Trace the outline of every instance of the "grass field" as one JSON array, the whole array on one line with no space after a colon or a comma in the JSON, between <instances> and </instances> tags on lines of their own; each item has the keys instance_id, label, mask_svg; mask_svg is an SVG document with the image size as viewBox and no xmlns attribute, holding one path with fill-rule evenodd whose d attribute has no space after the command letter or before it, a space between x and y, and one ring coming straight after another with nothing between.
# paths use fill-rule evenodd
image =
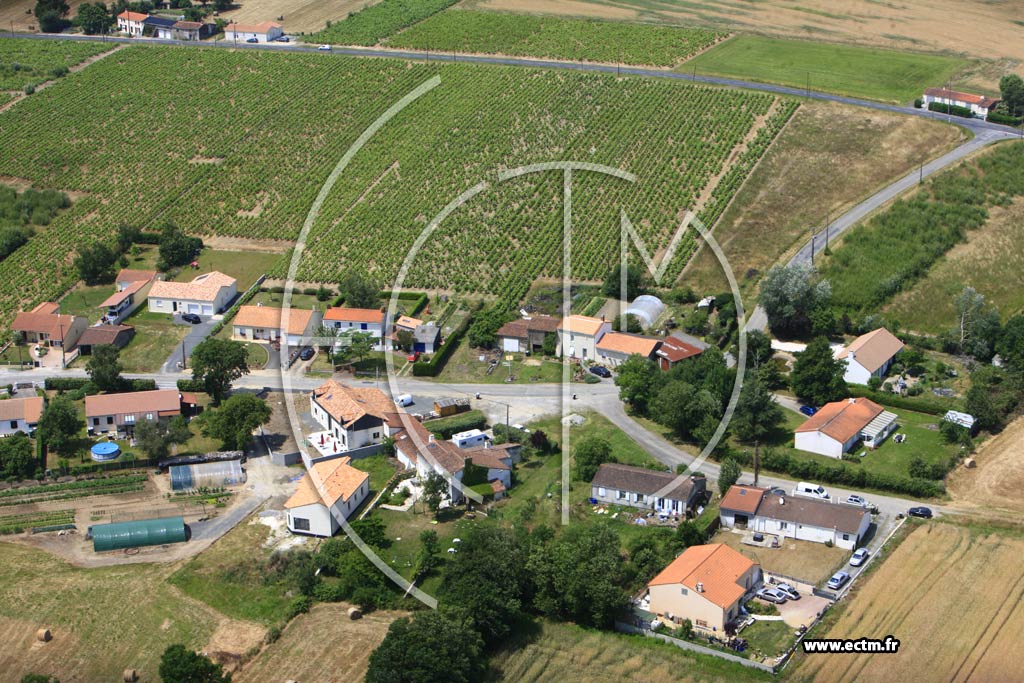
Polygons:
<instances>
[{"instance_id":1,"label":"grass field","mask_svg":"<svg viewBox=\"0 0 1024 683\"><path fill-rule=\"evenodd\" d=\"M723 543L740 552L760 564L765 570L804 580L813 584L823 584L850 555L850 551L835 547L828 548L824 544L785 538L782 542L783 547L778 549L763 548L742 544L742 535L723 528L709 542Z\"/></svg>"},{"instance_id":2,"label":"grass field","mask_svg":"<svg viewBox=\"0 0 1024 683\"><path fill-rule=\"evenodd\" d=\"M120 360L126 372L156 372L179 345L189 331L189 326L174 323L171 316L165 314L151 313L143 306L122 323L136 327L136 333L131 342L121 350Z\"/></svg>"},{"instance_id":3,"label":"grass field","mask_svg":"<svg viewBox=\"0 0 1024 683\"><path fill-rule=\"evenodd\" d=\"M957 127L881 112L872 112L833 103L810 102L802 105L745 183L713 231L741 286L748 308L752 306L759 278L775 263L781 261L809 239L809 226L822 230L829 215L834 218L879 189L964 140ZM710 250L701 248L685 269L682 280L701 293L723 292L728 286L721 266Z\"/></svg>"},{"instance_id":4,"label":"grass field","mask_svg":"<svg viewBox=\"0 0 1024 683\"><path fill-rule=\"evenodd\" d=\"M637 65L672 66L723 38L724 34L702 29L634 24L630 23L472 11L453 10L439 13L385 41L388 46L442 52L483 53Z\"/></svg>"},{"instance_id":5,"label":"grass field","mask_svg":"<svg viewBox=\"0 0 1024 683\"><path fill-rule=\"evenodd\" d=\"M0 91L12 91L21 90L30 85L34 86L53 78L53 69L71 67L94 55L107 51L111 46L100 42L12 40L4 40L10 44L3 47L0 62Z\"/></svg>"},{"instance_id":6,"label":"grass field","mask_svg":"<svg viewBox=\"0 0 1024 683\"><path fill-rule=\"evenodd\" d=\"M902 641L898 653L883 655L858 654L800 655L790 668L792 682L829 681L833 683L868 683L897 680L981 682L1019 680L1019 667L1013 645L1024 627L1024 569L1019 560L1024 547L1023 540L946 524L925 524L914 530L851 597L840 606L837 615L826 620L827 627L812 631L814 637L843 638L871 637L879 639L891 634Z\"/></svg>"},{"instance_id":7,"label":"grass field","mask_svg":"<svg viewBox=\"0 0 1024 683\"><path fill-rule=\"evenodd\" d=\"M696 69L697 73L758 81L889 102L906 103L921 95L926 87L946 82L966 65L964 60L948 57L802 41L776 39L742 34L722 43L689 61L679 68L688 72Z\"/></svg>"},{"instance_id":8,"label":"grass field","mask_svg":"<svg viewBox=\"0 0 1024 683\"><path fill-rule=\"evenodd\" d=\"M239 294L247 290L259 277L273 269L283 259L279 254L253 251L227 251L204 249L197 260L198 269L183 268L173 280L188 281L200 274L217 270L237 279L237 287ZM298 307L293 299L292 307Z\"/></svg>"},{"instance_id":9,"label":"grass field","mask_svg":"<svg viewBox=\"0 0 1024 683\"><path fill-rule=\"evenodd\" d=\"M58 295L72 283L68 245L112 237L116 225L126 221L147 229L169 219L188 232L252 238L293 239L323 181L361 131L398 99L437 73L442 84L393 120L356 157L326 202L310 236L300 280L335 280L349 268L366 268L387 282L426 222L454 197L506 167L554 159L582 159L638 173L637 187L592 173L576 173L573 192L574 228L588 235L574 254L574 269L581 278L600 279L616 253L620 207L625 207L644 238L653 244L675 230L680 209L697 207L704 222L711 225L796 105L770 96L641 79L461 64L411 64L398 60L366 60L333 55L184 49L133 45L66 78L0 115L0 174L83 194L72 207L0 265L0 313L9 315L22 304ZM517 301L539 274L560 272L561 176L552 172L496 184L446 220L412 267L405 285L496 293ZM137 84L130 96L110 92L129 72ZM669 274L677 274L694 246L684 242ZM748 150L726 165L746 140ZM280 83L302 84L301 90L280 87Z\"/></svg>"}]
</instances>

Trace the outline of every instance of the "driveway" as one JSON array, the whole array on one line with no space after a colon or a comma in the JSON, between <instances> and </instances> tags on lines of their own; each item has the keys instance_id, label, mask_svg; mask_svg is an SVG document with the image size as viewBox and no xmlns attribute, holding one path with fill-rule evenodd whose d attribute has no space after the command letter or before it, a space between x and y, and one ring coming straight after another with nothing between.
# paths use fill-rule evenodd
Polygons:
<instances>
[{"instance_id":1,"label":"driveway","mask_svg":"<svg viewBox=\"0 0 1024 683\"><path fill-rule=\"evenodd\" d=\"M783 620L788 626L795 628L802 626L810 626L820 614L830 605L831 601L825 598L816 596L805 592L798 601L788 600L784 604L776 606Z\"/></svg>"},{"instance_id":2,"label":"driveway","mask_svg":"<svg viewBox=\"0 0 1024 683\"><path fill-rule=\"evenodd\" d=\"M209 336L213 328L220 321L204 316L200 324L192 325L182 320L180 316L176 314L173 320L175 324L187 326L191 328L182 343L178 345L161 368L162 374L182 372L182 367L178 364L183 362L182 354L184 348L185 359L184 363L187 368L187 359L191 356L192 350Z\"/></svg>"}]
</instances>

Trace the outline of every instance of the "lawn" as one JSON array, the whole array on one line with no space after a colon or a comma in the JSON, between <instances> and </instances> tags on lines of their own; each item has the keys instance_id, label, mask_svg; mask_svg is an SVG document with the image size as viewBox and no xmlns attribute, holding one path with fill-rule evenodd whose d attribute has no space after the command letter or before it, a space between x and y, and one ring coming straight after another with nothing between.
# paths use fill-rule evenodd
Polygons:
<instances>
[{"instance_id":1,"label":"lawn","mask_svg":"<svg viewBox=\"0 0 1024 683\"><path fill-rule=\"evenodd\" d=\"M446 363L443 370L437 377L437 381L456 383L504 383L511 374L516 384L549 383L560 382L562 378L562 366L560 362L537 355L529 356L520 353L512 354L503 354L492 351L482 351L471 346L465 337ZM491 359L499 359L499 364L488 374ZM505 355L512 355L511 368L506 364ZM486 360L480 361L482 355Z\"/></svg>"},{"instance_id":2,"label":"lawn","mask_svg":"<svg viewBox=\"0 0 1024 683\"><path fill-rule=\"evenodd\" d=\"M228 251L204 249L199 256L197 269L183 268L177 276L169 279L180 281L188 281L200 274L216 270L237 279L237 289L240 294L245 291L262 275L270 271L283 258L281 254L251 251Z\"/></svg>"},{"instance_id":3,"label":"lawn","mask_svg":"<svg viewBox=\"0 0 1024 683\"><path fill-rule=\"evenodd\" d=\"M423 503L417 503L413 508L406 512L378 509L372 513L386 524L388 538L392 541L389 547L377 551L379 556L399 573L407 579L412 579L412 571L421 545L419 539L421 532L431 530L437 533L443 561L448 557L447 548L455 546L452 539L466 535L473 525L491 523L488 519L479 515L475 518L466 518L460 510L453 515L442 512L438 521L434 519L434 515L425 509ZM427 592L433 594L439 585L440 575L443 569L438 568L420 587Z\"/></svg>"},{"instance_id":4,"label":"lawn","mask_svg":"<svg viewBox=\"0 0 1024 683\"><path fill-rule=\"evenodd\" d=\"M779 655L791 646L795 640L794 629L782 621L757 621L743 630L740 636L748 641L749 653L760 652L770 658Z\"/></svg>"},{"instance_id":5,"label":"lawn","mask_svg":"<svg viewBox=\"0 0 1024 683\"><path fill-rule=\"evenodd\" d=\"M293 309L316 310L325 311L330 305L330 301L319 301L315 296L293 291L291 297L290 307ZM254 295L247 303L249 305L255 305L260 304L281 309L284 295L281 293L277 293L261 290Z\"/></svg>"},{"instance_id":6,"label":"lawn","mask_svg":"<svg viewBox=\"0 0 1024 683\"><path fill-rule=\"evenodd\" d=\"M378 454L371 456L352 460L351 465L355 468L369 474L370 498L371 498L381 491L397 470L394 464L383 454Z\"/></svg>"},{"instance_id":7,"label":"lawn","mask_svg":"<svg viewBox=\"0 0 1024 683\"><path fill-rule=\"evenodd\" d=\"M828 547L824 544L786 538L782 540L782 547L777 549L763 548L742 544L743 535L723 528L713 536L710 542L723 543L761 564L762 568L817 585L825 581L848 559L851 552L838 547Z\"/></svg>"},{"instance_id":8,"label":"lawn","mask_svg":"<svg viewBox=\"0 0 1024 683\"><path fill-rule=\"evenodd\" d=\"M90 324L96 322L104 312L98 306L115 292L115 286L111 284L88 286L80 284L65 295L60 301L61 313L80 316L88 319Z\"/></svg>"},{"instance_id":9,"label":"lawn","mask_svg":"<svg viewBox=\"0 0 1024 683\"><path fill-rule=\"evenodd\" d=\"M120 360L126 372L157 372L175 349L179 348L182 341L190 329L188 325L176 325L170 315L150 312L143 305L123 323L136 327L136 334L130 343L121 351Z\"/></svg>"},{"instance_id":10,"label":"lawn","mask_svg":"<svg viewBox=\"0 0 1024 683\"><path fill-rule=\"evenodd\" d=\"M924 88L944 83L966 66L967 62L959 58L795 40L778 39L751 35L740 35L718 45L680 66L678 70L763 82L888 102L906 103L922 95Z\"/></svg>"}]
</instances>

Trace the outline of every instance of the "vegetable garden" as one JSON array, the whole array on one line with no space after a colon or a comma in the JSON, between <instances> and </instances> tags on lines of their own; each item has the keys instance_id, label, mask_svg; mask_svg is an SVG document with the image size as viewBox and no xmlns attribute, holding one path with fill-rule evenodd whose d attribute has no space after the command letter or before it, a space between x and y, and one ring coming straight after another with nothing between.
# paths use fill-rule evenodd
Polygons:
<instances>
[{"instance_id":1,"label":"vegetable garden","mask_svg":"<svg viewBox=\"0 0 1024 683\"><path fill-rule=\"evenodd\" d=\"M170 220L189 233L294 240L323 180L359 134L394 102L438 72L443 82L386 125L356 156L325 203L309 237L299 280L337 282L346 269L357 268L391 283L408 250L429 220L456 196L483 180L492 185L448 218L418 256L404 284L409 287L496 294L517 302L537 276L561 273L562 176L555 171L498 183L499 170L542 161L571 160L605 164L637 174L636 184L594 173L573 174L574 277L599 280L618 256L619 210L623 207L648 245L665 244L685 212L707 193L699 217L711 226L797 105L774 96L638 78L465 64L416 64L398 60L136 46L122 50L18 104L17 112L0 113L0 174L30 179L38 186L84 193L48 227L0 264L0 310L7 318L22 305L57 296L76 280L67 245L113 239L117 224L130 223L146 229ZM668 274L676 277L696 245L690 233L681 246ZM284 276L288 261L284 258L270 276ZM131 74L132 88L113 87Z\"/></svg>"},{"instance_id":2,"label":"vegetable garden","mask_svg":"<svg viewBox=\"0 0 1024 683\"><path fill-rule=\"evenodd\" d=\"M70 509L65 510L39 511L21 514L0 516L0 535L18 534L27 529L67 525L74 524L74 510Z\"/></svg>"},{"instance_id":3,"label":"vegetable garden","mask_svg":"<svg viewBox=\"0 0 1024 683\"><path fill-rule=\"evenodd\" d=\"M103 478L6 489L0 492L0 507L7 507L25 504L68 500L85 497L142 491L148 478L146 474L134 474L132 475L121 475Z\"/></svg>"}]
</instances>

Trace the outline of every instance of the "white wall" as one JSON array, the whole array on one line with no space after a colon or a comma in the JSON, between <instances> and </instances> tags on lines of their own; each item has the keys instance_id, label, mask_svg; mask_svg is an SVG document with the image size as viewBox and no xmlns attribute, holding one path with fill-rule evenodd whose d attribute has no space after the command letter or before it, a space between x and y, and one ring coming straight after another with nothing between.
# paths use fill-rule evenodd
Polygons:
<instances>
[{"instance_id":1,"label":"white wall","mask_svg":"<svg viewBox=\"0 0 1024 683\"><path fill-rule=\"evenodd\" d=\"M287 525L290 531L324 537L330 537L340 528L336 521L332 518L326 506L321 503L315 503L287 510ZM309 520L309 530L297 530L294 523L295 518L305 519Z\"/></svg>"},{"instance_id":2,"label":"white wall","mask_svg":"<svg viewBox=\"0 0 1024 683\"><path fill-rule=\"evenodd\" d=\"M844 373L844 380L849 384L867 385L872 374L853 358L846 358L846 369Z\"/></svg>"},{"instance_id":3,"label":"white wall","mask_svg":"<svg viewBox=\"0 0 1024 683\"><path fill-rule=\"evenodd\" d=\"M0 420L0 437L14 434L20 431L28 434L30 430L27 423L24 419L19 418L18 420ZM12 428L12 422L14 422L14 426Z\"/></svg>"},{"instance_id":4,"label":"white wall","mask_svg":"<svg viewBox=\"0 0 1024 683\"><path fill-rule=\"evenodd\" d=\"M844 451L844 445L836 440L820 432L815 431L813 432L799 432L795 433L794 447L798 450L815 453L838 459L841 458Z\"/></svg>"}]
</instances>

